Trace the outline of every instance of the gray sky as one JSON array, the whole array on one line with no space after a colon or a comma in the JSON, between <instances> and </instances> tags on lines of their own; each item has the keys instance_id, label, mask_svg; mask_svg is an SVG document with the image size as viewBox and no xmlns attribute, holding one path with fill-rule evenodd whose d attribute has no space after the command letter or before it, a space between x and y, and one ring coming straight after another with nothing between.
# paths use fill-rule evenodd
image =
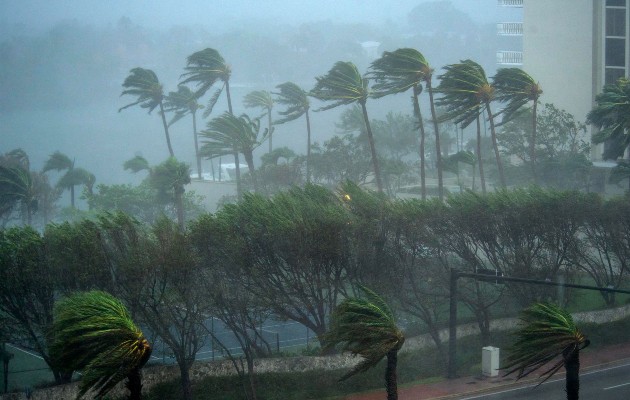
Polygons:
<instances>
[{"instance_id":1,"label":"gray sky","mask_svg":"<svg viewBox=\"0 0 630 400\"><path fill-rule=\"evenodd\" d=\"M150 28L159 26L168 28L173 25L190 24L202 25L211 28L214 24L225 29L237 20L259 18L274 20L283 23L298 23L315 20L329 20L341 22L361 22L378 23L383 21L404 18L413 7L428 0L231 0L183 0L179 1L153 0L0 0L0 23L7 26L23 25L29 31L36 33L50 27L59 21L73 19L93 25L103 25L116 23L122 16L129 17L134 23ZM498 7L496 0L451 0L455 6L468 13L477 21L486 22L495 22Z\"/></svg>"}]
</instances>

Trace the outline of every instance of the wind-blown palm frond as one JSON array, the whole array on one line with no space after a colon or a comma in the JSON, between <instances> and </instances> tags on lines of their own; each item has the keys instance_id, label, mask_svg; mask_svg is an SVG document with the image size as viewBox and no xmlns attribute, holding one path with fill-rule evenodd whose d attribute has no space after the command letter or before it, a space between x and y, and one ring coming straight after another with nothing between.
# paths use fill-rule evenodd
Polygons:
<instances>
[{"instance_id":1,"label":"wind-blown palm frond","mask_svg":"<svg viewBox=\"0 0 630 400\"><path fill-rule=\"evenodd\" d=\"M146 108L150 114L159 104L163 98L163 89L156 75L152 70L137 67L130 70L130 74L125 80L122 86L126 88L120 95L128 95L137 96L137 100L120 108L119 112L125 109L139 104L142 108Z\"/></svg>"},{"instance_id":2,"label":"wind-blown palm frond","mask_svg":"<svg viewBox=\"0 0 630 400\"><path fill-rule=\"evenodd\" d=\"M540 85L526 72L519 68L500 68L492 79L492 85L495 89L495 99L506 104L502 112L503 116L502 123L509 121L529 102L537 102L542 92Z\"/></svg>"},{"instance_id":3,"label":"wind-blown palm frond","mask_svg":"<svg viewBox=\"0 0 630 400\"><path fill-rule=\"evenodd\" d=\"M401 330L396 326L394 316L390 308L381 297L366 287L359 287L365 298L348 298L338 305L331 318L331 327L324 337L324 342L327 347L340 346L342 351L348 351L355 355L359 355L364 359L339 380L344 380L357 373L365 371L373 367L391 351L398 351L404 343L404 336Z\"/></svg>"},{"instance_id":4,"label":"wind-blown palm frond","mask_svg":"<svg viewBox=\"0 0 630 400\"><path fill-rule=\"evenodd\" d=\"M203 107L197 102L198 98L195 93L189 87L179 84L177 92L169 92L165 99L164 104L166 112L175 112L173 118L169 121L168 126L171 126L185 116L194 112Z\"/></svg>"},{"instance_id":5,"label":"wind-blown palm frond","mask_svg":"<svg viewBox=\"0 0 630 400\"><path fill-rule=\"evenodd\" d=\"M622 78L615 83L604 86L603 91L595 97L596 106L587 114L587 123L595 126L600 130L592 138L593 143L601 143L611 140L615 140L620 146L609 146L603 157L609 159L615 159L623 155L624 151L630 144L630 79Z\"/></svg>"},{"instance_id":6,"label":"wind-blown palm frond","mask_svg":"<svg viewBox=\"0 0 630 400\"><path fill-rule=\"evenodd\" d=\"M196 83L198 88L196 92L197 98L202 96L218 81L228 82L231 74L231 69L226 63L224 59L217 50L210 48L205 49L194 53L187 58L187 65L185 68L186 72L180 76L185 79L180 83L184 84L189 83Z\"/></svg>"},{"instance_id":7,"label":"wind-blown palm frond","mask_svg":"<svg viewBox=\"0 0 630 400\"><path fill-rule=\"evenodd\" d=\"M563 356L547 370L541 374L545 381L566 364L568 359L573 355L591 343L576 326L571 315L565 310L551 304L537 303L522 312L521 319L522 323L516 334L517 340L509 350L507 365L503 368L509 371L505 375L518 371L518 378L522 378L539 369L559 356Z\"/></svg>"},{"instance_id":8,"label":"wind-blown palm frond","mask_svg":"<svg viewBox=\"0 0 630 400\"><path fill-rule=\"evenodd\" d=\"M90 389L99 397L103 396L122 380L138 372L150 357L151 347L141 330L135 325L124 305L116 298L104 292L90 291L75 294L59 301L55 307L52 334L51 354L59 367L70 371L79 370L83 373L78 397L83 397Z\"/></svg>"},{"instance_id":9,"label":"wind-blown palm frond","mask_svg":"<svg viewBox=\"0 0 630 400\"><path fill-rule=\"evenodd\" d=\"M77 167L69 170L61 177L57 183L57 187L64 189L69 189L73 186L80 185L85 185L89 183L92 178L91 177L92 174L86 170L82 168Z\"/></svg>"},{"instance_id":10,"label":"wind-blown palm frond","mask_svg":"<svg viewBox=\"0 0 630 400\"><path fill-rule=\"evenodd\" d=\"M493 95L493 91L487 80L484 70L475 62L471 60L464 60L459 63L445 66L446 72L438 77L440 83L436 90L443 95L436 102L437 106L442 108L446 111L440 120L452 120L456 124L461 124L462 129L466 127L471 123L483 112L484 100L491 99Z\"/></svg>"},{"instance_id":11,"label":"wind-blown palm frond","mask_svg":"<svg viewBox=\"0 0 630 400\"><path fill-rule=\"evenodd\" d=\"M51 155L50 155L43 168L41 172L45 172L53 170L57 171L73 169L74 161L72 160L66 155L58 151L57 151Z\"/></svg>"},{"instance_id":12,"label":"wind-blown palm frond","mask_svg":"<svg viewBox=\"0 0 630 400\"><path fill-rule=\"evenodd\" d=\"M311 90L310 95L322 101L332 101L333 103L327 106L321 107L315 111L321 111L331 109L341 105L351 104L355 102L361 103L365 103L368 96L368 80L363 78L355 65L351 62L346 62L338 61L334 65L327 74L316 78L316 86Z\"/></svg>"},{"instance_id":13,"label":"wind-blown palm frond","mask_svg":"<svg viewBox=\"0 0 630 400\"><path fill-rule=\"evenodd\" d=\"M253 91L245 95L243 101L246 108L261 108L267 112L271 112L274 105L273 99L271 95L268 91L262 90Z\"/></svg>"},{"instance_id":14,"label":"wind-blown palm frond","mask_svg":"<svg viewBox=\"0 0 630 400\"><path fill-rule=\"evenodd\" d=\"M366 75L374 81L372 97L379 98L390 94L401 93L421 83L431 76L432 70L424 56L417 50L410 48L401 48L391 52L384 52L381 58L374 61L370 67L370 72Z\"/></svg>"},{"instance_id":15,"label":"wind-blown palm frond","mask_svg":"<svg viewBox=\"0 0 630 400\"><path fill-rule=\"evenodd\" d=\"M284 117L275 121L276 126L277 125L292 121L304 115L310 109L310 104L307 93L301 88L293 82L286 82L275 87L279 89L279 92L275 92L272 94L276 95L275 102L282 105L286 106L286 109L277 113Z\"/></svg>"},{"instance_id":16,"label":"wind-blown palm frond","mask_svg":"<svg viewBox=\"0 0 630 400\"><path fill-rule=\"evenodd\" d=\"M147 160L141 156L137 155L134 157L124 162L123 166L124 170L129 170L134 173L144 170L150 170L150 166Z\"/></svg>"}]
</instances>

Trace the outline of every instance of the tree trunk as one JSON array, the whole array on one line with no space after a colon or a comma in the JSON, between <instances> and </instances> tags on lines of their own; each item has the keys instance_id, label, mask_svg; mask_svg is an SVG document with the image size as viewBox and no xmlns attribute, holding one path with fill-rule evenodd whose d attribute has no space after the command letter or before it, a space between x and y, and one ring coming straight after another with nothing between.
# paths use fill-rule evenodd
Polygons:
<instances>
[{"instance_id":1,"label":"tree trunk","mask_svg":"<svg viewBox=\"0 0 630 400\"><path fill-rule=\"evenodd\" d=\"M439 197L442 201L444 196L443 191L443 176L441 156L441 149L439 131L436 112L435 107L431 82L431 75L429 75L426 80L426 85L429 93L431 110L433 123L434 127L436 144L436 164L438 176L438 187Z\"/></svg>"},{"instance_id":2,"label":"tree trunk","mask_svg":"<svg viewBox=\"0 0 630 400\"><path fill-rule=\"evenodd\" d=\"M178 187L174 188L175 190L175 202L177 214L177 218L179 227L182 232L185 230L185 220L183 200L184 189L182 185L182 187Z\"/></svg>"},{"instance_id":3,"label":"tree trunk","mask_svg":"<svg viewBox=\"0 0 630 400\"><path fill-rule=\"evenodd\" d=\"M365 102L361 103L365 125L366 125L367 134L371 152L373 166L378 192L382 194L383 189L379 165L372 132L366 107Z\"/></svg>"},{"instance_id":4,"label":"tree trunk","mask_svg":"<svg viewBox=\"0 0 630 400\"><path fill-rule=\"evenodd\" d=\"M272 122L271 109L268 109L268 123L269 143L269 153L271 153L273 149L272 142L272 134L273 136L272 127Z\"/></svg>"},{"instance_id":5,"label":"tree trunk","mask_svg":"<svg viewBox=\"0 0 630 400\"><path fill-rule=\"evenodd\" d=\"M139 369L135 369L127 377L127 381L125 385L129 391L129 395L128 400L142 400L142 392L141 373Z\"/></svg>"},{"instance_id":6,"label":"tree trunk","mask_svg":"<svg viewBox=\"0 0 630 400\"><path fill-rule=\"evenodd\" d=\"M494 117L491 111L490 106L490 102L486 102L486 108L488 115L488 119L490 124L491 132L491 137L494 151L496 159L499 176L499 180L502 187L505 188L506 184L504 173L503 165L499 151L498 146L494 121Z\"/></svg>"},{"instance_id":7,"label":"tree trunk","mask_svg":"<svg viewBox=\"0 0 630 400\"><path fill-rule=\"evenodd\" d=\"M418 93L419 89L414 85L413 101L414 113L418 120L420 136L420 145L419 149L420 161L420 168L421 190L421 196L422 200L426 200L426 182L425 159L425 133L423 121L419 104L418 97Z\"/></svg>"},{"instance_id":8,"label":"tree trunk","mask_svg":"<svg viewBox=\"0 0 630 400\"><path fill-rule=\"evenodd\" d=\"M477 154L479 169L479 173L482 190L482 193L485 194L486 192L486 188L485 177L483 167L482 157L481 150L481 129L479 116L478 115L476 120L477 130Z\"/></svg>"},{"instance_id":9,"label":"tree trunk","mask_svg":"<svg viewBox=\"0 0 630 400\"><path fill-rule=\"evenodd\" d=\"M397 366L397 349L388 351L387 356L387 363L385 377L385 381L387 396L387 400L398 400L397 385L397 374L396 370Z\"/></svg>"},{"instance_id":10,"label":"tree trunk","mask_svg":"<svg viewBox=\"0 0 630 400\"><path fill-rule=\"evenodd\" d=\"M307 133L307 149L306 172L306 182L310 184L310 177L311 155L311 131L309 113L308 109L307 108L305 115L306 115Z\"/></svg>"},{"instance_id":11,"label":"tree trunk","mask_svg":"<svg viewBox=\"0 0 630 400\"><path fill-rule=\"evenodd\" d=\"M169 133L168 129L168 125L166 121L165 114L162 101L160 101L159 104L160 109L160 113L162 121L168 148L170 156L174 158L174 153L172 147Z\"/></svg>"},{"instance_id":12,"label":"tree trunk","mask_svg":"<svg viewBox=\"0 0 630 400\"><path fill-rule=\"evenodd\" d=\"M246 152L244 154L248 167L251 177L254 188L255 191L258 192L258 186L256 176L256 172L254 166L253 156L253 152Z\"/></svg>"},{"instance_id":13,"label":"tree trunk","mask_svg":"<svg viewBox=\"0 0 630 400\"><path fill-rule=\"evenodd\" d=\"M237 197L238 201L242 200L242 189L240 175L240 164L238 152L234 149L235 170L236 175Z\"/></svg>"},{"instance_id":14,"label":"tree trunk","mask_svg":"<svg viewBox=\"0 0 630 400\"><path fill-rule=\"evenodd\" d=\"M192 111L193 125L194 142L195 150L196 161L197 167L198 177L201 181L202 177L201 158L199 151L198 142L197 132L196 121L196 111Z\"/></svg>"},{"instance_id":15,"label":"tree trunk","mask_svg":"<svg viewBox=\"0 0 630 400\"><path fill-rule=\"evenodd\" d=\"M532 169L534 184L537 184L536 158L536 148L535 148L537 132L537 100L534 100L532 111L533 115L532 122L532 136L530 146L530 157L532 165Z\"/></svg>"},{"instance_id":16,"label":"tree trunk","mask_svg":"<svg viewBox=\"0 0 630 400\"><path fill-rule=\"evenodd\" d=\"M226 93L228 105L228 109L229 113L233 115L233 111L232 106L230 89L229 82L229 80L226 80L225 83Z\"/></svg>"},{"instance_id":17,"label":"tree trunk","mask_svg":"<svg viewBox=\"0 0 630 400\"><path fill-rule=\"evenodd\" d=\"M181 382L182 398L184 400L193 400L192 393L192 387L190 377L190 368L192 364L191 362L184 362L179 365Z\"/></svg>"},{"instance_id":18,"label":"tree trunk","mask_svg":"<svg viewBox=\"0 0 630 400\"><path fill-rule=\"evenodd\" d=\"M568 354L563 353L563 357L565 357L565 367L566 375L565 382L566 386L567 400L579 400L579 371L580 367L579 354L579 349L572 349Z\"/></svg>"}]
</instances>

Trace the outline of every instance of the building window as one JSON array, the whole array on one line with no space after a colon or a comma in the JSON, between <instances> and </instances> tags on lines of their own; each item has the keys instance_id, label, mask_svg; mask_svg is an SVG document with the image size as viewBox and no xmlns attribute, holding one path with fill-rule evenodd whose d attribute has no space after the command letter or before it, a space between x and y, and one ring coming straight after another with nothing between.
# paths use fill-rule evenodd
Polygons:
<instances>
[{"instance_id":1,"label":"building window","mask_svg":"<svg viewBox=\"0 0 630 400\"><path fill-rule=\"evenodd\" d=\"M625 37L626 31L626 12L625 8L606 8L606 37Z\"/></svg>"},{"instance_id":2,"label":"building window","mask_svg":"<svg viewBox=\"0 0 630 400\"><path fill-rule=\"evenodd\" d=\"M606 38L605 49L605 65L608 67L625 67L625 43L626 43L625 39L611 38Z\"/></svg>"},{"instance_id":3,"label":"building window","mask_svg":"<svg viewBox=\"0 0 630 400\"><path fill-rule=\"evenodd\" d=\"M616 7L614 6L621 7L625 7L626 5L626 0L606 0L606 6L609 7Z\"/></svg>"},{"instance_id":4,"label":"building window","mask_svg":"<svg viewBox=\"0 0 630 400\"><path fill-rule=\"evenodd\" d=\"M606 68L605 75L605 84L613 84L619 79L625 77L625 69L623 68Z\"/></svg>"}]
</instances>

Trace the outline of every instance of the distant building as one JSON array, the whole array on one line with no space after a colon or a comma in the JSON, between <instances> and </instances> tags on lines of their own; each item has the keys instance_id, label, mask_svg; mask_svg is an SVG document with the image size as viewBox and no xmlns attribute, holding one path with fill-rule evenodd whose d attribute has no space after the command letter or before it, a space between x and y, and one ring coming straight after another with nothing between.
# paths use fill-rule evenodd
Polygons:
<instances>
[{"instance_id":1,"label":"distant building","mask_svg":"<svg viewBox=\"0 0 630 400\"><path fill-rule=\"evenodd\" d=\"M512 67L521 67L523 63L522 41L523 33L523 22L511 20L508 22L497 22L497 33L500 39L499 43L501 50L497 51L497 63L499 68ZM523 0L498 0L499 6L507 8L523 8Z\"/></svg>"},{"instance_id":2,"label":"distant building","mask_svg":"<svg viewBox=\"0 0 630 400\"><path fill-rule=\"evenodd\" d=\"M574 115L577 120L585 121L587 113L593 108L595 96L600 92L605 84L615 82L619 77L628 76L630 47L630 36L629 32L630 20L630 0L520 0L523 10L523 69L539 81L544 92L542 101L552 103ZM603 146L593 146L592 160L597 161L602 159ZM499 4L504 3L520 3L515 0L499 0Z\"/></svg>"}]
</instances>

